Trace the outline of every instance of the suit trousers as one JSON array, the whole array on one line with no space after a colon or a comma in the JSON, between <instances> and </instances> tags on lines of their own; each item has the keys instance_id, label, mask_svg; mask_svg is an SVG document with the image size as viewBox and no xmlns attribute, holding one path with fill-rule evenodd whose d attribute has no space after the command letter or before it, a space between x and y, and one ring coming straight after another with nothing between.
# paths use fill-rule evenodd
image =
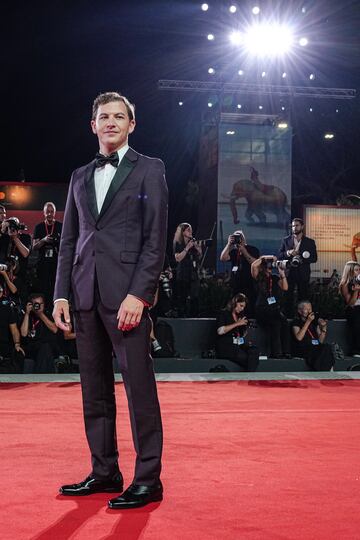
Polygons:
<instances>
[{"instance_id":1,"label":"suit trousers","mask_svg":"<svg viewBox=\"0 0 360 540\"><path fill-rule=\"evenodd\" d=\"M145 309L139 326L128 332L124 333L117 328L117 312L106 308L101 302L97 286L95 289L94 309L88 311L75 311L74 316L79 362L79 368L82 390L85 430L92 458L92 476L98 479L109 479L118 472L118 451L116 437L116 408L113 363L113 350L118 361L124 384L128 402L133 441L136 452L134 483L150 486L156 484L160 476L163 435L161 417L152 360L150 353L150 321L147 308Z\"/></svg>"}]
</instances>

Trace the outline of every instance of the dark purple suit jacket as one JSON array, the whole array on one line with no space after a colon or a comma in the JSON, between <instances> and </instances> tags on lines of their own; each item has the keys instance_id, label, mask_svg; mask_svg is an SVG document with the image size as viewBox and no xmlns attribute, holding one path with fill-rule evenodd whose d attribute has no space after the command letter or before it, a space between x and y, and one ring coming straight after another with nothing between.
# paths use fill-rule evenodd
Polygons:
<instances>
[{"instance_id":1,"label":"dark purple suit jacket","mask_svg":"<svg viewBox=\"0 0 360 540\"><path fill-rule=\"evenodd\" d=\"M64 218L59 254L54 298L72 298L74 310L91 310L94 303L94 283L96 274L102 303L109 309L117 310L127 294L132 294L152 305L159 276L162 269L166 246L168 193L164 173L164 165L161 160L144 156L129 148L119 166L108 191L100 213L98 214L95 194L94 177L95 160L74 171L70 183Z\"/></svg>"}]
</instances>

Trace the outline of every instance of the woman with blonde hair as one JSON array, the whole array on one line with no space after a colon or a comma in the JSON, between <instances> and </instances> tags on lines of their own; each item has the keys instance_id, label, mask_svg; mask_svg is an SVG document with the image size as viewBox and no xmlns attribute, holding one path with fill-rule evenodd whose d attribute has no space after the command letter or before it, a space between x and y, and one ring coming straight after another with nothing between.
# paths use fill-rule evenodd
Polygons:
<instances>
[{"instance_id":1,"label":"woman with blonde hair","mask_svg":"<svg viewBox=\"0 0 360 540\"><path fill-rule=\"evenodd\" d=\"M345 312L348 324L351 332L352 340L352 352L353 356L360 357L360 264L355 261L348 261L345 265L339 287L340 292L345 302L346 306Z\"/></svg>"},{"instance_id":2,"label":"woman with blonde hair","mask_svg":"<svg viewBox=\"0 0 360 540\"><path fill-rule=\"evenodd\" d=\"M188 223L180 223L176 230L173 241L173 252L177 264L176 269L176 292L179 315L194 316L198 315L199 278L198 272L199 268L199 264L202 256L202 251L201 244L197 242L193 237L192 226Z\"/></svg>"}]
</instances>

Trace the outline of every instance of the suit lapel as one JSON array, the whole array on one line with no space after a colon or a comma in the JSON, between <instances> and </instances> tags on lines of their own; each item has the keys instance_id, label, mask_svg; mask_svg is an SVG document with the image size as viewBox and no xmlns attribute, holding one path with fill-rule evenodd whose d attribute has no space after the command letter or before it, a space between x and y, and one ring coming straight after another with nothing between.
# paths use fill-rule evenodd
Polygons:
<instances>
[{"instance_id":1,"label":"suit lapel","mask_svg":"<svg viewBox=\"0 0 360 540\"><path fill-rule=\"evenodd\" d=\"M97 221L103 216L109 207L114 197L125 181L128 176L135 166L137 158L137 154L133 150L129 148L129 149L121 161L114 176L107 193L99 215L98 216ZM95 199L95 206L96 204L96 197ZM94 190L95 193L95 187Z\"/></svg>"},{"instance_id":2,"label":"suit lapel","mask_svg":"<svg viewBox=\"0 0 360 540\"><path fill-rule=\"evenodd\" d=\"M85 185L87 201L90 212L95 222L97 221L99 215L98 211L96 198L94 178L95 164L95 160L91 161L86 168L85 175Z\"/></svg>"}]
</instances>

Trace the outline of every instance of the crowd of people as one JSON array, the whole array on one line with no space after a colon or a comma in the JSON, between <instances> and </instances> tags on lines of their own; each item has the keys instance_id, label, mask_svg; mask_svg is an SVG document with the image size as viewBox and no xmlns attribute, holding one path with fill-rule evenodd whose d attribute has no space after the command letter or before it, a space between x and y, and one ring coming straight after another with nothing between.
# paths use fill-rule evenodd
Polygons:
<instances>
[{"instance_id":1,"label":"crowd of people","mask_svg":"<svg viewBox=\"0 0 360 540\"><path fill-rule=\"evenodd\" d=\"M216 357L233 360L246 370L256 371L260 352L258 346L248 340L248 330L253 321L264 329L269 339L270 357L279 358L303 357L311 370L328 370L335 364L331 347L326 342L327 321L313 312L309 291L311 264L317 261L316 242L305 235L303 221L296 217L291 224L291 234L283 239L276 255L261 255L257 247L248 244L242 230L231 233L219 259L230 266L229 278L230 296L225 306L218 306ZM50 372L77 369L71 360L77 358L76 337L72 321L67 331L58 330L51 315L62 224L56 218L56 208L54 202L45 202L43 220L36 224L31 238L17 218L7 218L5 206L0 206L0 344L1 370L23 372L25 357L33 360L34 372ZM172 256L166 256L151 312L152 320L151 345L154 356L161 353L163 345L157 335L156 325L158 316L173 317L197 317L199 313L199 295L201 284L201 270L207 242L194 239L191 223L180 223L174 234ZM339 290L345 305L345 313L353 341L352 354L360 355L360 266L356 261L348 261L344 268ZM34 261L33 271L29 273L28 264L30 252Z\"/></svg>"}]
</instances>

